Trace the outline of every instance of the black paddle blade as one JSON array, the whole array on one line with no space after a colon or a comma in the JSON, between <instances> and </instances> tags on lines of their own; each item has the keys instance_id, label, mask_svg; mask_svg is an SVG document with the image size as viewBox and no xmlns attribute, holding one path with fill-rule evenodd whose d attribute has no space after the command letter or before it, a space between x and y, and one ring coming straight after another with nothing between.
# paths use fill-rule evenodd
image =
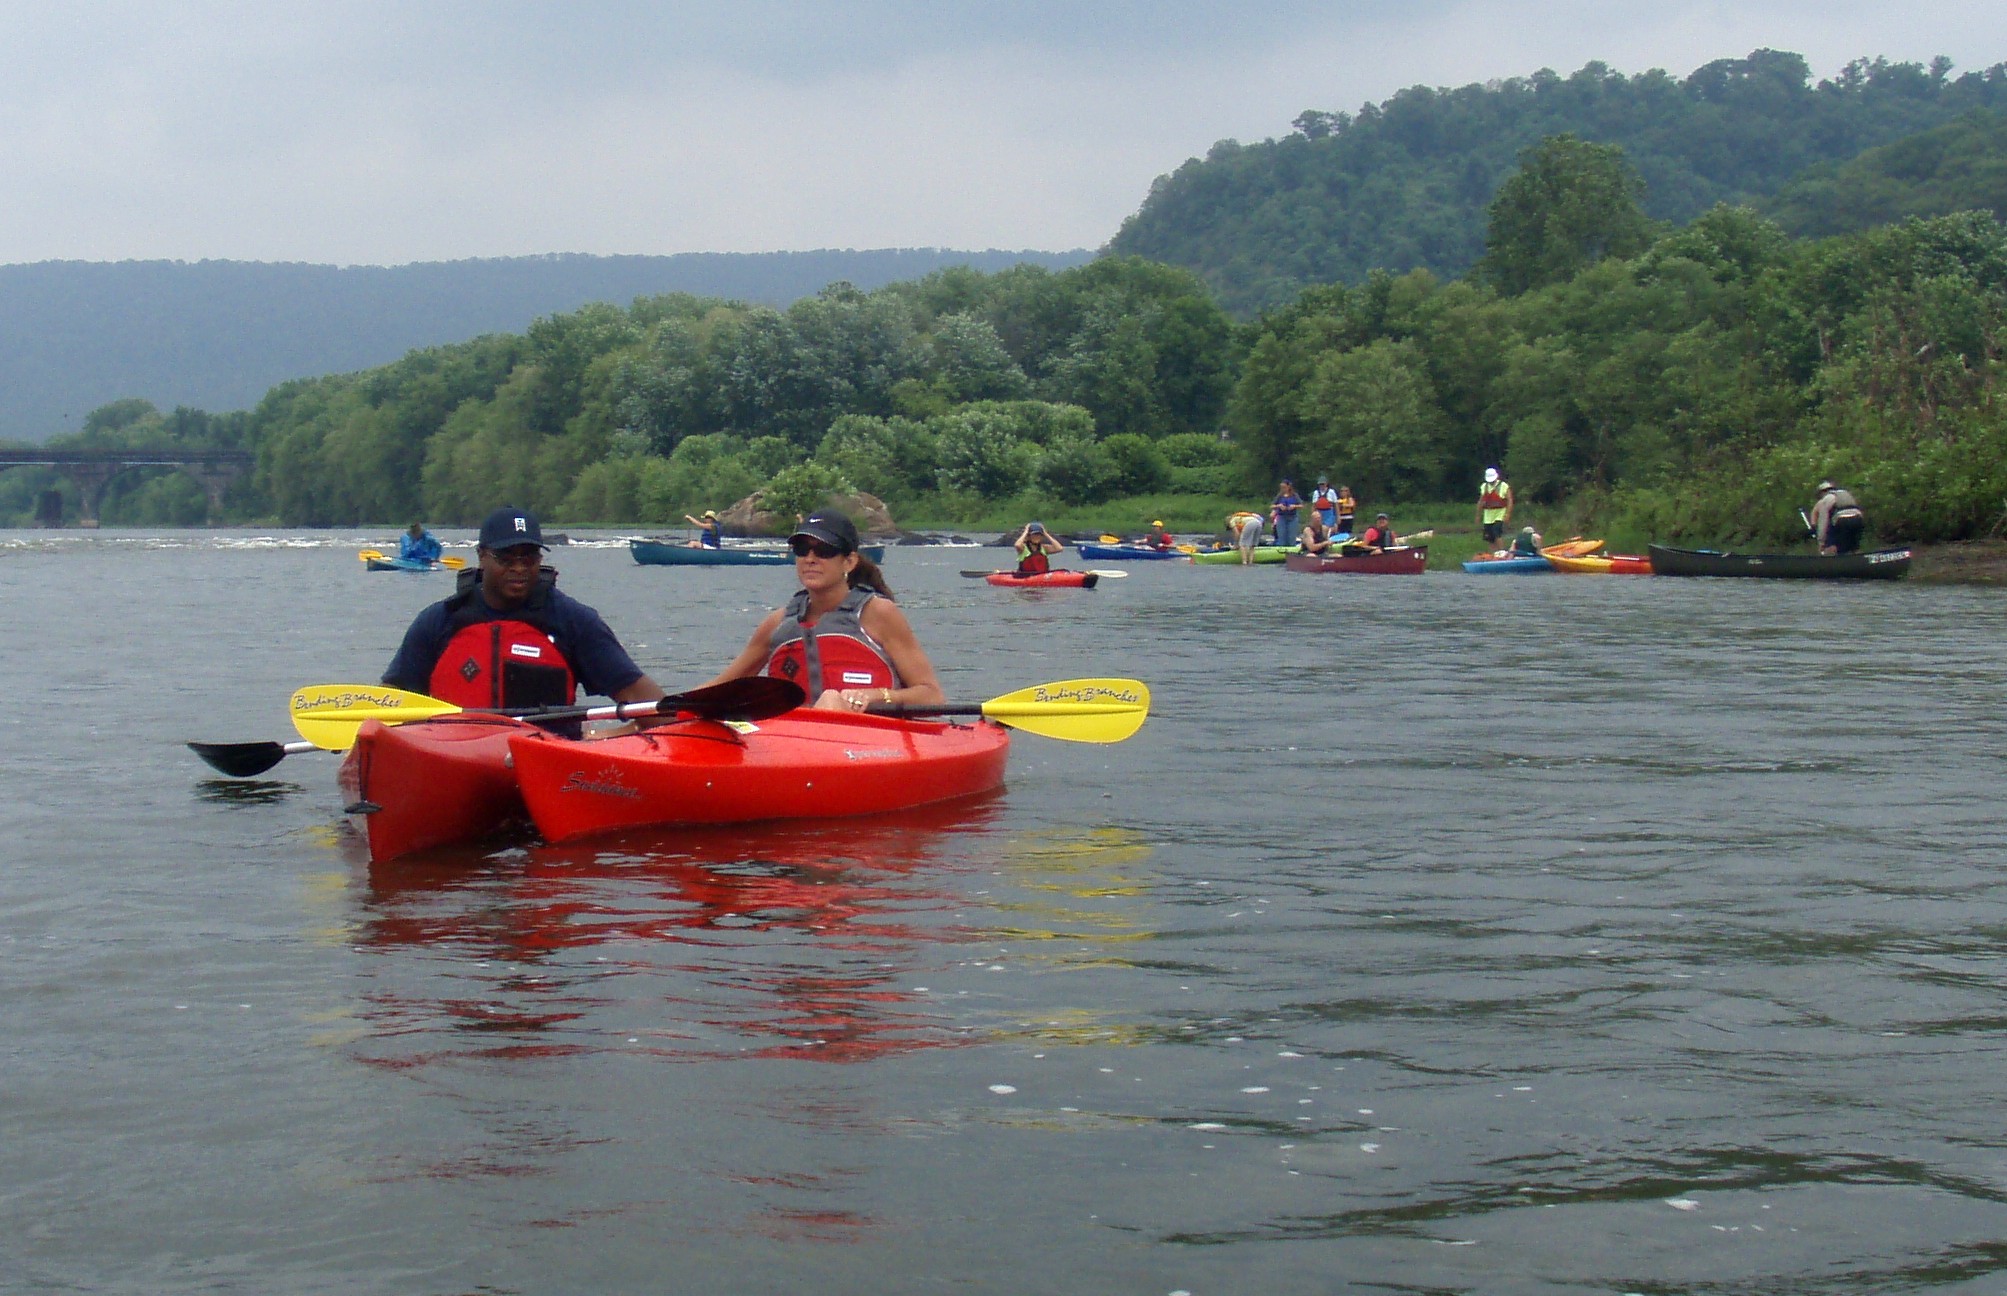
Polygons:
<instances>
[{"instance_id":1,"label":"black paddle blade","mask_svg":"<svg viewBox=\"0 0 2007 1296\"><path fill-rule=\"evenodd\" d=\"M804 705L807 700L804 690L793 682L769 676L748 676L666 697L658 705L662 713L687 712L714 719L760 720L780 715Z\"/></svg>"},{"instance_id":2,"label":"black paddle blade","mask_svg":"<svg viewBox=\"0 0 2007 1296\"><path fill-rule=\"evenodd\" d=\"M186 745L215 770L232 777L245 778L259 774L273 767L287 755L286 747L278 742L206 743L190 741Z\"/></svg>"}]
</instances>

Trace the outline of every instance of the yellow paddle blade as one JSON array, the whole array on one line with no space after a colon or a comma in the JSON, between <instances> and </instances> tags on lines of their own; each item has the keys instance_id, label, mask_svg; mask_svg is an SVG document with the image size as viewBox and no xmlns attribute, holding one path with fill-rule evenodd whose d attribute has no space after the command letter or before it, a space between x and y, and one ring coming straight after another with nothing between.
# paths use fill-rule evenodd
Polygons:
<instances>
[{"instance_id":1,"label":"yellow paddle blade","mask_svg":"<svg viewBox=\"0 0 2007 1296\"><path fill-rule=\"evenodd\" d=\"M364 562L384 560L384 556L380 551L373 549L364 549L358 552L358 559Z\"/></svg>"},{"instance_id":2,"label":"yellow paddle blade","mask_svg":"<svg viewBox=\"0 0 2007 1296\"><path fill-rule=\"evenodd\" d=\"M466 559L455 556L445 556L438 560L441 566L457 571L465 568L467 564Z\"/></svg>"},{"instance_id":3,"label":"yellow paddle blade","mask_svg":"<svg viewBox=\"0 0 2007 1296\"><path fill-rule=\"evenodd\" d=\"M328 751L344 751L353 745L356 732L364 720L375 719L394 724L456 713L463 708L425 696L384 685L310 685L293 694L289 709L296 729L302 738Z\"/></svg>"},{"instance_id":4,"label":"yellow paddle blade","mask_svg":"<svg viewBox=\"0 0 2007 1296\"><path fill-rule=\"evenodd\" d=\"M1149 688L1139 680L1090 678L1062 681L1035 686L995 698L982 704L981 711L985 718L1046 737L1078 742L1117 743L1133 735L1148 717Z\"/></svg>"}]
</instances>

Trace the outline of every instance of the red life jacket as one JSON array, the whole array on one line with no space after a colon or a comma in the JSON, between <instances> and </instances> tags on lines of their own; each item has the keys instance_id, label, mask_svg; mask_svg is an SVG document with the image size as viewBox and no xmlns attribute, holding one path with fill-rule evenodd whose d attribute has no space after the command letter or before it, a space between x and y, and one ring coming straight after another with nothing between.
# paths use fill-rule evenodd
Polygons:
<instances>
[{"instance_id":1,"label":"red life jacket","mask_svg":"<svg viewBox=\"0 0 2007 1296\"><path fill-rule=\"evenodd\" d=\"M432 697L468 708L521 708L572 705L577 692L574 671L548 631L545 613L556 572L547 569L524 607L497 618L481 599L477 572L452 598L451 633L435 664L427 687Z\"/></svg>"},{"instance_id":2,"label":"red life jacket","mask_svg":"<svg viewBox=\"0 0 2007 1296\"><path fill-rule=\"evenodd\" d=\"M1034 544L1019 559L1017 571L1021 574L1043 574L1050 570L1049 556L1040 545Z\"/></svg>"},{"instance_id":3,"label":"red life jacket","mask_svg":"<svg viewBox=\"0 0 2007 1296\"><path fill-rule=\"evenodd\" d=\"M813 622L807 622L809 596L806 590L796 592L770 638L770 655L764 673L802 685L811 704L826 689L904 687L884 650L861 626L861 610L877 594L870 589L851 589L839 605Z\"/></svg>"}]
</instances>

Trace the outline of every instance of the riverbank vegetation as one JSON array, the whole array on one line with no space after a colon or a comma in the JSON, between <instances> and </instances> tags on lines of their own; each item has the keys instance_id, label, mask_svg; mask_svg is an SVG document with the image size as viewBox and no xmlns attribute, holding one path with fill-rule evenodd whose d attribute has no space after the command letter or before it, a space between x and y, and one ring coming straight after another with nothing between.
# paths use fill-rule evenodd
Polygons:
<instances>
[{"instance_id":1,"label":"riverbank vegetation","mask_svg":"<svg viewBox=\"0 0 2007 1296\"><path fill-rule=\"evenodd\" d=\"M97 410L73 445L177 444L253 449L259 468L227 501L232 517L305 525L473 520L505 500L560 521L663 525L761 490L783 516L853 490L879 495L905 526L1006 527L1034 516L1067 531L1134 531L1156 516L1182 531L1213 531L1229 508L1266 501L1280 476L1349 483L1369 512L1388 500L1441 501L1448 514L1469 510L1484 465L1504 467L1526 520L1624 541L1791 542L1821 476L1852 486L1884 540L1950 540L1998 533L2007 521L2007 422L1999 402L2007 333L2007 233L1991 211L1954 211L1817 239L1799 238L1751 207L1717 205L1678 225L1651 217L1646 182L1620 147L1560 134L1526 148L1487 206L1483 254L1460 280L1419 269L1312 287L1253 321L1235 322L1192 270L1119 255L1071 269L947 270L866 293L841 283L783 310L680 294L540 318L527 332L419 351L378 369L284 383L245 414L163 413L134 400ZM115 482L107 523L199 521L202 497L184 478L135 474ZM1985 176L2006 135L1978 118L1905 156L1956 158L1959 173ZM49 475L0 473L0 516L25 521ZM1944 172L1867 159L1887 183Z\"/></svg>"}]
</instances>

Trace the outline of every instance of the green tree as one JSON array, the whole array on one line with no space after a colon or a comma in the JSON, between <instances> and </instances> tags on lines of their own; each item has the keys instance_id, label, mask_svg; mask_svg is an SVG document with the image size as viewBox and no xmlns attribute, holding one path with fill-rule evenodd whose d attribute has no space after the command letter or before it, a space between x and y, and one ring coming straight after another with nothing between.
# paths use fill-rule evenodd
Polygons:
<instances>
[{"instance_id":1,"label":"green tree","mask_svg":"<svg viewBox=\"0 0 2007 1296\"><path fill-rule=\"evenodd\" d=\"M1590 143L1563 133L1521 153L1519 170L1503 183L1489 208L1485 255L1477 265L1477 274L1513 296L1542 285L1563 281L1606 256L1629 257L1643 250L1650 242L1653 227L1640 205L1644 185L1617 146Z\"/></svg>"}]
</instances>

